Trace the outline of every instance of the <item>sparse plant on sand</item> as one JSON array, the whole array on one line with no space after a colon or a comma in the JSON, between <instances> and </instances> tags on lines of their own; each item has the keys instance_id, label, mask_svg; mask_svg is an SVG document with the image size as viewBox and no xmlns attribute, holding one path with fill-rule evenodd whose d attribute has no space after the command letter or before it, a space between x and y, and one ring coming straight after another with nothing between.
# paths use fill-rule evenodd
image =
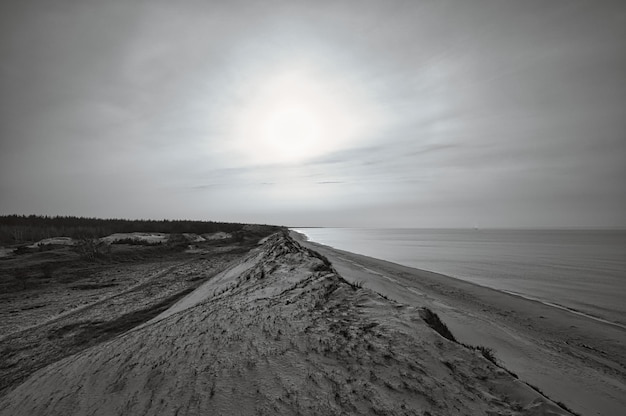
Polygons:
<instances>
[{"instance_id":1,"label":"sparse plant on sand","mask_svg":"<svg viewBox=\"0 0 626 416\"><path fill-rule=\"evenodd\" d=\"M97 239L88 238L80 239L76 247L82 258L89 261L96 261L94 260L105 258L110 256L111 250L109 245Z\"/></svg>"},{"instance_id":2,"label":"sparse plant on sand","mask_svg":"<svg viewBox=\"0 0 626 416\"><path fill-rule=\"evenodd\" d=\"M491 348L483 346L475 346L473 348L479 351L482 355L485 358L491 362L495 364L497 364L497 360L494 353L494 350Z\"/></svg>"},{"instance_id":3,"label":"sparse plant on sand","mask_svg":"<svg viewBox=\"0 0 626 416\"><path fill-rule=\"evenodd\" d=\"M445 324L440 319L437 314L428 308L420 308L420 317L432 328L445 338L457 343L459 343ZM496 365L500 367L499 365L493 349L485 346L474 346L466 344L460 344L471 350L479 351L484 358Z\"/></svg>"},{"instance_id":4,"label":"sparse plant on sand","mask_svg":"<svg viewBox=\"0 0 626 416\"><path fill-rule=\"evenodd\" d=\"M428 325L442 336L450 341L457 342L457 341L449 329L446 324L441 321L438 315L428 308L420 308L419 315Z\"/></svg>"},{"instance_id":5,"label":"sparse plant on sand","mask_svg":"<svg viewBox=\"0 0 626 416\"><path fill-rule=\"evenodd\" d=\"M357 280L356 281L348 282L350 281L346 282L355 290L359 289L363 287L363 281Z\"/></svg>"}]
</instances>

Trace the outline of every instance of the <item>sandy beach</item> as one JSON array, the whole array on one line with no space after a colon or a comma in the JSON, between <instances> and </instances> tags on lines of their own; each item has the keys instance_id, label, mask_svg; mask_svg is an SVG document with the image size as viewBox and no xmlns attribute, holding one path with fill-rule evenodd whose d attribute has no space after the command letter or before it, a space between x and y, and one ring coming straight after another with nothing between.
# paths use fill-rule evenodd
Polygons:
<instances>
[{"instance_id":1,"label":"sandy beach","mask_svg":"<svg viewBox=\"0 0 626 416\"><path fill-rule=\"evenodd\" d=\"M0 398L0 415L110 415L281 414L462 415L571 415L568 411L493 362L479 350L466 347L450 338L425 305L437 305L432 297L418 305L396 301L367 287L373 282L351 283L340 274L349 271L334 259L332 264L327 258L301 245L285 234L278 233L150 321L112 339L56 362L38 371ZM378 275L377 279L386 284L387 280Z\"/></svg>"},{"instance_id":2,"label":"sandy beach","mask_svg":"<svg viewBox=\"0 0 626 416\"><path fill-rule=\"evenodd\" d=\"M578 315L564 310L439 274L420 270L332 248L304 240L302 235L291 232L300 242L326 256L341 275L348 280L361 282L364 286L406 305L427 306L437 313L461 342L493 348L498 359L505 367L519 375L521 379L540 389L553 399L564 403L575 411L585 415L621 415L626 406L626 330L619 326Z\"/></svg>"}]
</instances>

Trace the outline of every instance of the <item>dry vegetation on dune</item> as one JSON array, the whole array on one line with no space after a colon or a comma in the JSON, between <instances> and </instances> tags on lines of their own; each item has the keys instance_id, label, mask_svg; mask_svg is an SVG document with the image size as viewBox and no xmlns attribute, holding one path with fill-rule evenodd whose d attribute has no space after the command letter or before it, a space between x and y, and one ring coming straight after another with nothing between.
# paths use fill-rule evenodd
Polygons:
<instances>
[{"instance_id":1,"label":"dry vegetation on dune","mask_svg":"<svg viewBox=\"0 0 626 416\"><path fill-rule=\"evenodd\" d=\"M81 241L74 245L44 245L26 250L0 260L0 395L4 394L37 370L56 361L113 338L153 318L208 279L226 268L231 262L244 256L263 236L273 232L273 227L264 231L246 232L238 239L224 239L193 243L194 249L188 250L190 242L175 234L167 243L158 245L138 244L88 245L100 255L85 255L95 252L84 248Z\"/></svg>"},{"instance_id":2,"label":"dry vegetation on dune","mask_svg":"<svg viewBox=\"0 0 626 416\"><path fill-rule=\"evenodd\" d=\"M0 400L0 414L5 415L57 415L80 414L104 415L143 414L175 415L208 414L327 414L430 415L477 414L500 415L551 415L567 413L487 360L481 355L441 336L425 322L427 312L390 301L370 291L345 282L322 256L302 247L285 235L277 234L231 267L202 284L197 290L145 325L44 368Z\"/></svg>"}]
</instances>

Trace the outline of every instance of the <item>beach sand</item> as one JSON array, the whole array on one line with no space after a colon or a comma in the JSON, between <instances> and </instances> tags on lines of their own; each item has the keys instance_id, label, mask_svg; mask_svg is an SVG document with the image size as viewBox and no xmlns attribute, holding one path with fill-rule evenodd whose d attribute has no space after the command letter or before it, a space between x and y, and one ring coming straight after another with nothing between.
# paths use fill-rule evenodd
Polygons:
<instances>
[{"instance_id":1,"label":"beach sand","mask_svg":"<svg viewBox=\"0 0 626 416\"><path fill-rule=\"evenodd\" d=\"M422 296L423 304L400 303L344 279L338 271L359 270L360 265L343 266L337 261L335 266L322 256L302 246L286 235L277 234L227 269L210 279L158 317L113 339L56 362L40 370L0 399L0 415L179 415L214 414L277 415L309 414L340 415L348 414L441 416L450 415L571 415L567 411L492 362L481 353L444 337L440 326L426 321L434 316L421 306L436 304L436 299ZM397 284L375 275L364 284L389 281L387 293L402 297Z\"/></svg>"},{"instance_id":2,"label":"beach sand","mask_svg":"<svg viewBox=\"0 0 626 416\"><path fill-rule=\"evenodd\" d=\"M292 236L306 246L326 256L342 277L350 281L361 282L364 286L406 305L427 306L437 313L460 342L492 348L500 362L526 382L540 389L553 399L562 402L575 411L584 415L623 415L626 408L626 329L537 302L446 276L340 250L308 241L303 235L292 232Z\"/></svg>"}]
</instances>

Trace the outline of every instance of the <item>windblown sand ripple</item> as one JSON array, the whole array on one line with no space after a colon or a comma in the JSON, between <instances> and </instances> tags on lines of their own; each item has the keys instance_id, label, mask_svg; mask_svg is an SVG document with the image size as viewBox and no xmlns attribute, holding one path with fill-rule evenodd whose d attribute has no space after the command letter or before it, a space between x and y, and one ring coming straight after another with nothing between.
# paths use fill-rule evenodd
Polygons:
<instances>
[{"instance_id":1,"label":"windblown sand ripple","mask_svg":"<svg viewBox=\"0 0 626 416\"><path fill-rule=\"evenodd\" d=\"M568 413L477 353L440 336L420 318L420 308L407 306L384 298L370 290L347 283L324 258L300 245L286 235L276 234L238 264L214 277L168 311L143 326L42 369L0 400L0 414L5 415L85 415L300 414L379 414L460 415L472 414L505 415L555 415Z\"/></svg>"}]
</instances>

